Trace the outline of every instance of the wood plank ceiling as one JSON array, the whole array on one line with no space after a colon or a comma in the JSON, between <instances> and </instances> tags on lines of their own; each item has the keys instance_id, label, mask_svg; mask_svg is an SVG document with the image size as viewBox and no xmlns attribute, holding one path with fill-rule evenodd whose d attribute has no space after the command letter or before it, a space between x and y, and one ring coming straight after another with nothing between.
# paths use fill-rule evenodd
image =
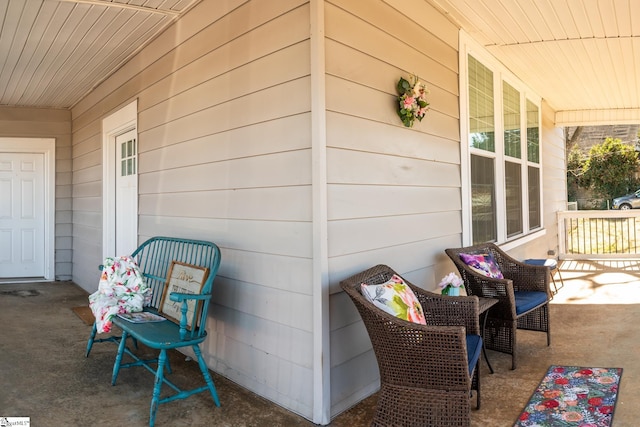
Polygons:
<instances>
[{"instance_id":1,"label":"wood plank ceiling","mask_svg":"<svg viewBox=\"0 0 640 427\"><path fill-rule=\"evenodd\" d=\"M179 16L201 0L0 0L0 105L61 108L70 108L92 89L121 66L142 47L150 41Z\"/></svg>"},{"instance_id":2,"label":"wood plank ceiling","mask_svg":"<svg viewBox=\"0 0 640 427\"><path fill-rule=\"evenodd\" d=\"M557 110L556 124L568 124L589 121L594 124L623 122L640 123L640 0L414 0L401 2L385 0L410 10L416 1L426 1L443 11L453 22L472 36ZM0 105L64 108L70 108L92 89L116 70L181 14L185 13L200 0L0 0ZM424 17L425 27L429 28L429 17Z\"/></svg>"},{"instance_id":3,"label":"wood plank ceiling","mask_svg":"<svg viewBox=\"0 0 640 427\"><path fill-rule=\"evenodd\" d=\"M452 21L462 28L540 95L557 111L556 124L566 124L587 120L594 124L619 122L640 123L640 1L636 0L425 0L447 13Z\"/></svg>"}]
</instances>

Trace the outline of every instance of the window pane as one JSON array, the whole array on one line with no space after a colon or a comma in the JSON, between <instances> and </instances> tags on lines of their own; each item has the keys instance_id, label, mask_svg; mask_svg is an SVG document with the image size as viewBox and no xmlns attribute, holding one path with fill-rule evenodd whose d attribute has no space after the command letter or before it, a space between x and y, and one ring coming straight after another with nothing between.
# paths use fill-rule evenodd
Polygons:
<instances>
[{"instance_id":1,"label":"window pane","mask_svg":"<svg viewBox=\"0 0 640 427\"><path fill-rule=\"evenodd\" d=\"M539 128L538 107L533 103L527 99L527 157L529 162L539 163Z\"/></svg>"},{"instance_id":2,"label":"window pane","mask_svg":"<svg viewBox=\"0 0 640 427\"><path fill-rule=\"evenodd\" d=\"M528 167L528 188L529 210L529 228L532 229L541 227L541 214L540 191L540 171L538 167Z\"/></svg>"},{"instance_id":3,"label":"window pane","mask_svg":"<svg viewBox=\"0 0 640 427\"><path fill-rule=\"evenodd\" d=\"M504 130L504 151L505 155L516 158L521 158L520 106L520 93L506 82L503 82L503 108Z\"/></svg>"},{"instance_id":4,"label":"window pane","mask_svg":"<svg viewBox=\"0 0 640 427\"><path fill-rule=\"evenodd\" d=\"M523 229L522 212L522 192L521 165L517 163L505 162L505 179L506 203L507 237L511 237L518 234L522 233Z\"/></svg>"},{"instance_id":5,"label":"window pane","mask_svg":"<svg viewBox=\"0 0 640 427\"><path fill-rule=\"evenodd\" d=\"M468 66L469 96L469 143L471 147L485 150L495 152L495 131L494 108L493 79L493 72L491 71L471 56L469 56Z\"/></svg>"},{"instance_id":6,"label":"window pane","mask_svg":"<svg viewBox=\"0 0 640 427\"><path fill-rule=\"evenodd\" d=\"M495 185L494 166L494 159L479 156L475 155L471 155L472 214L472 222L473 244L497 240L496 223Z\"/></svg>"}]
</instances>

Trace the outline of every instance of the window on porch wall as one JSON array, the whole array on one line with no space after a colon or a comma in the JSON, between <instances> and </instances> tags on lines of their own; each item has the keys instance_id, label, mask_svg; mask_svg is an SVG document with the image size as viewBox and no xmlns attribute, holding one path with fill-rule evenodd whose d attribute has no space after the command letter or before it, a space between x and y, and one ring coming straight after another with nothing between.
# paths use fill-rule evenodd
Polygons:
<instances>
[{"instance_id":1,"label":"window on porch wall","mask_svg":"<svg viewBox=\"0 0 640 427\"><path fill-rule=\"evenodd\" d=\"M469 126L469 153L472 239L474 244L489 241L503 242L520 236L541 227L541 195L539 155L540 148L539 133L539 107L512 85L501 79L498 71L498 79L491 69L472 56L468 55L467 70ZM496 111L502 112L500 120L496 120Z\"/></svg>"}]
</instances>

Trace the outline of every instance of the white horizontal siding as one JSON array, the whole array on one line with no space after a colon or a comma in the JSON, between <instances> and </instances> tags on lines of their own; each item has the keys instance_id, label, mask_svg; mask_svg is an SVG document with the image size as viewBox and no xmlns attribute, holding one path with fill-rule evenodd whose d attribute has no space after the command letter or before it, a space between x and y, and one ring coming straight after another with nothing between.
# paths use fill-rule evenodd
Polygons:
<instances>
[{"instance_id":1,"label":"white horizontal siding","mask_svg":"<svg viewBox=\"0 0 640 427\"><path fill-rule=\"evenodd\" d=\"M334 0L326 6L327 66L326 95L327 99L328 229L331 329L331 413L335 415L375 391L379 385L378 371L367 334L353 304L340 292L339 281L378 263L387 264L420 286L433 289L435 277L444 270L444 248L459 245L461 232L460 169L457 28L425 2L412 2L421 12L419 16L434 16L434 27L414 21L399 11L407 8L392 0L361 3L344 0ZM427 97L432 107L422 122L417 122L411 129L405 128L397 115L396 85L400 77L407 77L416 73L431 91Z\"/></svg>"},{"instance_id":2,"label":"white horizontal siding","mask_svg":"<svg viewBox=\"0 0 640 427\"><path fill-rule=\"evenodd\" d=\"M184 191L189 192L214 189L263 188L293 185L310 185L309 166L309 150L302 150L256 156L226 161L214 162L154 172L140 174L139 179L140 194L164 192L170 193Z\"/></svg>"},{"instance_id":3,"label":"white horizontal siding","mask_svg":"<svg viewBox=\"0 0 640 427\"><path fill-rule=\"evenodd\" d=\"M306 417L311 413L313 407L312 396L312 370L299 365L292 364L286 360L274 354L268 354L252 346L233 339L225 334L212 336L210 340L205 341L203 349L207 363L212 369L236 383L268 399L278 403L291 411ZM228 323L238 322L235 317L220 319ZM310 341L297 344L311 346Z\"/></svg>"},{"instance_id":4,"label":"white horizontal siding","mask_svg":"<svg viewBox=\"0 0 640 427\"><path fill-rule=\"evenodd\" d=\"M404 216L429 212L433 213L460 210L460 188L450 187L409 186L399 187L389 185L385 186L373 185L345 185L332 185L329 190L329 197L332 201L329 211L329 221L338 218L345 220L361 218Z\"/></svg>"},{"instance_id":5,"label":"white horizontal siding","mask_svg":"<svg viewBox=\"0 0 640 427\"><path fill-rule=\"evenodd\" d=\"M441 187L460 187L459 166L455 164L426 160L349 150L329 150L328 155L331 165L328 179L330 184L355 184L388 185L400 186L413 185Z\"/></svg>"},{"instance_id":6,"label":"white horizontal siding","mask_svg":"<svg viewBox=\"0 0 640 427\"><path fill-rule=\"evenodd\" d=\"M217 133L189 140L168 146L151 149L145 146L145 151L140 153L140 174L212 162L258 156L274 153L305 149L310 148L310 137L308 130L310 125L309 114L305 113L254 124Z\"/></svg>"},{"instance_id":7,"label":"white horizontal siding","mask_svg":"<svg viewBox=\"0 0 640 427\"><path fill-rule=\"evenodd\" d=\"M180 236L186 238L201 238L214 241L224 250L228 248L240 250L256 251L271 255L276 255L311 258L310 224L303 222L240 220L201 218L188 218L139 215L139 233L141 237L148 237L160 235Z\"/></svg>"},{"instance_id":8,"label":"white horizontal siding","mask_svg":"<svg viewBox=\"0 0 640 427\"><path fill-rule=\"evenodd\" d=\"M309 308L311 304L311 295L287 289L268 288L259 283L248 283L221 277L216 284L216 291L212 299L214 303L223 307L233 308L234 316L238 316L238 321L244 321L245 316L254 317L272 322L290 330L312 331L311 314ZM245 341L250 345L253 341L266 339L265 336L254 336ZM311 367L311 360L296 360L295 363ZM281 341L274 344L287 348L292 344L286 341ZM299 284L302 291L306 291L306 284Z\"/></svg>"},{"instance_id":9,"label":"white horizontal siding","mask_svg":"<svg viewBox=\"0 0 640 427\"><path fill-rule=\"evenodd\" d=\"M236 100L245 105L237 110L233 105L229 106L231 111L243 111L239 116L253 117L251 107L263 107L259 99L254 101L252 95L271 87L280 86L282 82L297 80L309 74L309 43L305 41L283 49L236 68L231 72L227 72L199 84L193 83L194 68L204 69L207 64L202 64L200 60L172 75L170 80L176 82L171 89L175 95L167 99L141 111L138 119L141 127L148 128L159 126L213 106ZM171 82L162 80L158 86L150 89L160 93L167 92L165 85ZM286 97L281 100L288 103L292 101L290 97ZM187 81L191 86L186 87ZM288 67L281 66L288 63ZM216 57L217 62L221 58Z\"/></svg>"},{"instance_id":10,"label":"white horizontal siding","mask_svg":"<svg viewBox=\"0 0 640 427\"><path fill-rule=\"evenodd\" d=\"M310 419L313 403L312 316L312 283L311 180L309 6L305 0L284 0L276 2L204 0L74 107L74 157L78 159L74 180L74 210L79 212L76 234L86 252L76 253L75 264L99 265L100 238L93 235L96 217L91 214L103 210L100 185L102 181L101 120L133 99L138 99L139 183L139 242L157 234L211 240L222 248L222 263L215 282L208 338L203 348L209 367L257 393ZM93 280L88 270L79 269L78 280Z\"/></svg>"},{"instance_id":11,"label":"white horizontal siding","mask_svg":"<svg viewBox=\"0 0 640 427\"><path fill-rule=\"evenodd\" d=\"M193 218L203 218L212 217L238 220L311 221L309 186L289 186L269 189L259 188L205 191L180 191L173 193L141 194L139 201L139 214L144 215L151 215L155 214L165 216ZM197 199L199 203L192 203ZM285 205L289 209L282 209Z\"/></svg>"}]
</instances>

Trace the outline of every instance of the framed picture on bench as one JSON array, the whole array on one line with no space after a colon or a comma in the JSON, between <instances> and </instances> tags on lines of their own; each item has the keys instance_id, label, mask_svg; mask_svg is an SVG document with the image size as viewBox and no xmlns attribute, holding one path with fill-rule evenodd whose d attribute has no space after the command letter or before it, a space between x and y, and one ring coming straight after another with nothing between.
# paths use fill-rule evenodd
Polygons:
<instances>
[{"instance_id":1,"label":"framed picture on bench","mask_svg":"<svg viewBox=\"0 0 640 427\"><path fill-rule=\"evenodd\" d=\"M162 297L160 305L160 314L173 321L179 324L182 314L181 309L182 303L171 301L169 296L172 292L192 294L200 294L204 283L209 273L209 269L177 261L172 261L168 274L165 288ZM200 309L200 304L196 304L196 300L189 300L187 303L187 329L191 330L193 315L195 311Z\"/></svg>"}]
</instances>

